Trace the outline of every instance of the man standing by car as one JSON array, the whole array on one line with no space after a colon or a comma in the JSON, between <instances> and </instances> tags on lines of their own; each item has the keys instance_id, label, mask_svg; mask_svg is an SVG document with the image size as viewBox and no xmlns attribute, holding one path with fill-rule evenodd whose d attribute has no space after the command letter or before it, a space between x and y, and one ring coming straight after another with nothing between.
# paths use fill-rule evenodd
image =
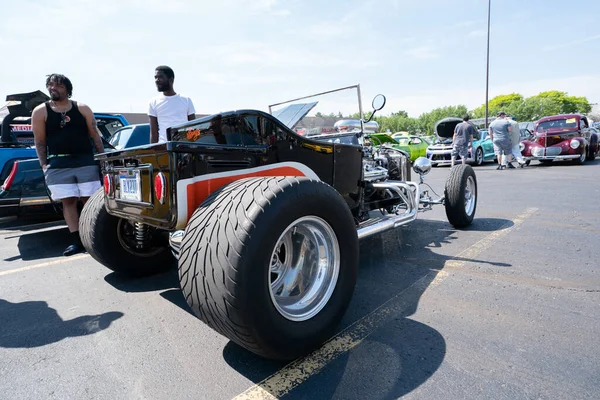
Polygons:
<instances>
[{"instance_id":1,"label":"man standing by car","mask_svg":"<svg viewBox=\"0 0 600 400\"><path fill-rule=\"evenodd\" d=\"M174 72L169 66L158 66L155 70L155 83L158 90L161 94L151 99L148 112L150 123L150 143L161 143L167 141L167 128L195 119L195 110L192 102L190 98L182 96L176 93L173 88L174 78Z\"/></svg>"},{"instance_id":2,"label":"man standing by car","mask_svg":"<svg viewBox=\"0 0 600 400\"><path fill-rule=\"evenodd\" d=\"M520 149L520 139L521 141L520 133L520 128L519 124L513 116L507 117L511 125L511 134L512 156L516 159L522 169L526 165L525 161L522 156Z\"/></svg>"},{"instance_id":3,"label":"man standing by car","mask_svg":"<svg viewBox=\"0 0 600 400\"><path fill-rule=\"evenodd\" d=\"M62 200L63 214L71 235L71 243L63 253L66 257L84 250L79 235L79 222L78 201L86 202L89 197L101 187L99 169L95 161L90 137L97 152L104 152L102 141L93 112L87 105L70 100L73 87L71 82L65 75L52 74L47 77L46 84L51 100L35 108L32 114L32 125L36 150L52 200Z\"/></svg>"},{"instance_id":4,"label":"man standing by car","mask_svg":"<svg viewBox=\"0 0 600 400\"><path fill-rule=\"evenodd\" d=\"M456 125L454 132L453 139L453 147L451 157L451 167L453 167L457 156L460 156L462 164L466 164L469 142L472 149L473 138L476 134L475 128L468 122L470 118L467 113L463 118L463 122Z\"/></svg>"},{"instance_id":5,"label":"man standing by car","mask_svg":"<svg viewBox=\"0 0 600 400\"><path fill-rule=\"evenodd\" d=\"M497 168L499 170L505 169L506 167L514 169L515 168L512 164L512 147L510 134L512 130L511 124L506 118L506 113L500 110L497 114L497 118L489 125L489 136L493 143L496 156L499 164Z\"/></svg>"}]
</instances>

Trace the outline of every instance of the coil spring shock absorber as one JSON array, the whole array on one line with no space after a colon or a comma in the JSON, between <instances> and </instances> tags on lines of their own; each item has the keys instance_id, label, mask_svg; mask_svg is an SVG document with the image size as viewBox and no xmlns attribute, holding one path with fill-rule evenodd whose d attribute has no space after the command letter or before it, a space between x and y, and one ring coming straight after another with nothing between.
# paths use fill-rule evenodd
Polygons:
<instances>
[{"instance_id":1,"label":"coil spring shock absorber","mask_svg":"<svg viewBox=\"0 0 600 400\"><path fill-rule=\"evenodd\" d=\"M136 222L134 225L135 232L136 246L138 248L142 248L146 246L149 235L149 230L147 225L143 223Z\"/></svg>"}]
</instances>

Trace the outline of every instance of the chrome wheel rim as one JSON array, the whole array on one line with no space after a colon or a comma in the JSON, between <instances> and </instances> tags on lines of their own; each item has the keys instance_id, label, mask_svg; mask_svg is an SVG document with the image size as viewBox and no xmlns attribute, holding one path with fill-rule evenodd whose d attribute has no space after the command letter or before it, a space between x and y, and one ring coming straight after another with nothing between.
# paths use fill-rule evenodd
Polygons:
<instances>
[{"instance_id":1,"label":"chrome wheel rim","mask_svg":"<svg viewBox=\"0 0 600 400\"><path fill-rule=\"evenodd\" d=\"M466 214L470 216L473 212L475 207L476 201L476 185L474 180L472 176L468 176L465 187L465 210Z\"/></svg>"},{"instance_id":2,"label":"chrome wheel rim","mask_svg":"<svg viewBox=\"0 0 600 400\"><path fill-rule=\"evenodd\" d=\"M269 284L270 297L274 306L281 315L290 321L305 321L317 315L329 301L334 291L339 274L340 266L340 250L338 240L331 226L324 220L315 216L307 216L296 220L286 228L278 240L272 252L270 259Z\"/></svg>"},{"instance_id":3,"label":"chrome wheel rim","mask_svg":"<svg viewBox=\"0 0 600 400\"><path fill-rule=\"evenodd\" d=\"M483 162L483 151L480 149L479 148L476 152L476 161L477 165L481 165Z\"/></svg>"}]
</instances>

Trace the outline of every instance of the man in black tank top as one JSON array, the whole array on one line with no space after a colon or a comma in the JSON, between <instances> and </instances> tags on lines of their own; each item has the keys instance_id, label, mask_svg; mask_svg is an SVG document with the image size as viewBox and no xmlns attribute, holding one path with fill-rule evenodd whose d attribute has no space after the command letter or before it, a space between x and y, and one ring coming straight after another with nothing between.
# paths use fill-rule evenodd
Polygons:
<instances>
[{"instance_id":1,"label":"man in black tank top","mask_svg":"<svg viewBox=\"0 0 600 400\"><path fill-rule=\"evenodd\" d=\"M52 74L47 77L46 84L51 100L35 108L32 115L32 123L36 150L52 199L62 202L63 214L71 235L72 243L65 250L63 254L67 256L77 253L83 250L78 230L79 216L77 205L79 200L84 204L92 194L101 187L99 169L94 159L93 146L98 153L105 152L93 113L87 105L70 100L72 93L72 84L66 76L58 74Z\"/></svg>"}]
</instances>

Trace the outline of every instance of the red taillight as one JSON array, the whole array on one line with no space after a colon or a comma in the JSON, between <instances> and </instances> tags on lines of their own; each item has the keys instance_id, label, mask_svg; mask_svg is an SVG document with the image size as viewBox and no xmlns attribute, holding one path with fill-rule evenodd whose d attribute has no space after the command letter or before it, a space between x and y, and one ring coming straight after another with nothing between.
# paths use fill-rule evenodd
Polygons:
<instances>
[{"instance_id":1,"label":"red taillight","mask_svg":"<svg viewBox=\"0 0 600 400\"><path fill-rule=\"evenodd\" d=\"M9 190L11 186L18 171L18 163L16 160L13 164L12 170L2 186L2 190Z\"/></svg>"},{"instance_id":2,"label":"red taillight","mask_svg":"<svg viewBox=\"0 0 600 400\"><path fill-rule=\"evenodd\" d=\"M166 188L167 184L165 175L161 172L160 172L155 176L154 181L154 190L156 199L161 203L159 204L164 204L166 192Z\"/></svg>"},{"instance_id":3,"label":"red taillight","mask_svg":"<svg viewBox=\"0 0 600 400\"><path fill-rule=\"evenodd\" d=\"M106 174L105 176L104 174L103 181L105 194L108 195L112 194L113 190L113 187L112 178L110 175Z\"/></svg>"}]
</instances>

